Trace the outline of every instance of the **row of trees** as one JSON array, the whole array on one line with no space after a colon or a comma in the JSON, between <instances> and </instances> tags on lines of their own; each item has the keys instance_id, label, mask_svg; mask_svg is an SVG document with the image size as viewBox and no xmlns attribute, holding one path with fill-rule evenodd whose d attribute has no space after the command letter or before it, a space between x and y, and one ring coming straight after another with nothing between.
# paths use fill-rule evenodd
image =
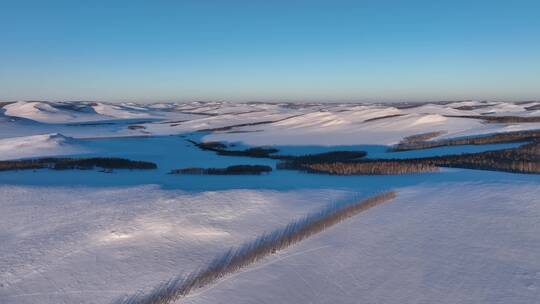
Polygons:
<instances>
[{"instance_id":1,"label":"row of trees","mask_svg":"<svg viewBox=\"0 0 540 304\"><path fill-rule=\"evenodd\" d=\"M540 104L537 104L530 106L524 108L528 111L540 110Z\"/></svg>"},{"instance_id":2,"label":"row of trees","mask_svg":"<svg viewBox=\"0 0 540 304\"><path fill-rule=\"evenodd\" d=\"M199 143L191 140L187 140L202 150L208 151L212 151L219 155L224 156L238 156L243 157L266 158L272 158L271 154L279 152L279 150L271 147L255 147L242 150L228 150L226 145L220 142L201 142Z\"/></svg>"},{"instance_id":3,"label":"row of trees","mask_svg":"<svg viewBox=\"0 0 540 304\"><path fill-rule=\"evenodd\" d=\"M355 162L345 163L341 162L327 163L322 163L306 164L301 167L306 171L313 173L322 173L338 175L390 175L416 173L435 172L440 169L435 165L427 163L414 163L391 161L374 161L372 162Z\"/></svg>"},{"instance_id":4,"label":"row of trees","mask_svg":"<svg viewBox=\"0 0 540 304\"><path fill-rule=\"evenodd\" d=\"M41 161L32 159L31 160L27 160L5 161L0 161L0 171L17 170L39 169L45 167L43 163Z\"/></svg>"},{"instance_id":5,"label":"row of trees","mask_svg":"<svg viewBox=\"0 0 540 304\"><path fill-rule=\"evenodd\" d=\"M114 158L96 157L94 158L42 158L23 160L0 161L0 171L13 170L22 170L48 168L55 170L66 170L70 169L85 170L90 170L96 168L96 167L104 169L156 169L157 165L153 162L141 161L135 161L123 158Z\"/></svg>"},{"instance_id":6,"label":"row of trees","mask_svg":"<svg viewBox=\"0 0 540 304\"><path fill-rule=\"evenodd\" d=\"M204 175L258 175L271 172L272 168L270 166L262 165L235 165L233 166L229 166L225 168L201 168L195 167L179 169L172 170L169 174L181 174Z\"/></svg>"},{"instance_id":7,"label":"row of trees","mask_svg":"<svg viewBox=\"0 0 540 304\"><path fill-rule=\"evenodd\" d=\"M363 151L333 151L321 153L296 156L290 155L278 155L279 150L272 147L254 147L242 150L229 150L226 144L219 142L197 142L190 140L188 140L200 149L207 151L212 151L219 155L226 156L235 156L259 158L264 158L286 160L291 163L299 162L300 163L330 162L347 161L364 157L368 154Z\"/></svg>"},{"instance_id":8,"label":"row of trees","mask_svg":"<svg viewBox=\"0 0 540 304\"><path fill-rule=\"evenodd\" d=\"M313 173L323 173L341 175L403 174L407 173L430 172L437 171L439 167L449 167L512 172L540 174L540 141L535 141L516 148L482 152L420 158L402 159L374 159L360 160L345 162L327 162L311 163L291 162L278 165L279 169L294 169L301 170Z\"/></svg>"},{"instance_id":9,"label":"row of trees","mask_svg":"<svg viewBox=\"0 0 540 304\"><path fill-rule=\"evenodd\" d=\"M279 158L287 161L280 164L284 170L287 165L291 165L293 169L297 164L319 163L324 162L343 162L355 160L365 157L368 154L364 151L330 151L332 152L327 152L315 154L309 154L297 156L282 156Z\"/></svg>"},{"instance_id":10,"label":"row of trees","mask_svg":"<svg viewBox=\"0 0 540 304\"><path fill-rule=\"evenodd\" d=\"M528 131L520 131L500 133L492 134L484 136L464 137L460 138L448 139L433 141L428 141L423 138L435 133L426 133L408 137L390 150L396 152L402 151L426 149L446 146L467 145L471 145L494 144L501 143L524 142L540 140L540 130L530 130Z\"/></svg>"},{"instance_id":11,"label":"row of trees","mask_svg":"<svg viewBox=\"0 0 540 304\"><path fill-rule=\"evenodd\" d=\"M445 156L428 158L424 160L440 166L488 170L492 170L512 172L523 173L540 173L540 142L534 142L521 146L517 148L466 154Z\"/></svg>"},{"instance_id":12,"label":"row of trees","mask_svg":"<svg viewBox=\"0 0 540 304\"><path fill-rule=\"evenodd\" d=\"M531 123L540 122L540 116L497 116L475 115L444 115L447 117L466 118L483 120L489 123Z\"/></svg>"}]
</instances>

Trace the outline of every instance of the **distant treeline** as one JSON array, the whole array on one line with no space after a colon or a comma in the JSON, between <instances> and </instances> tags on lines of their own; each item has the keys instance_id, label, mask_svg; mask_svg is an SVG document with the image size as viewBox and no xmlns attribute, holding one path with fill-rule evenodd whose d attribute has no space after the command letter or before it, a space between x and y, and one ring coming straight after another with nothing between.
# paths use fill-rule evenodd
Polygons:
<instances>
[{"instance_id":1,"label":"distant treeline","mask_svg":"<svg viewBox=\"0 0 540 304\"><path fill-rule=\"evenodd\" d=\"M540 122L540 116L497 116L475 115L444 115L447 117L461 118L478 119L483 120L489 123L531 123Z\"/></svg>"},{"instance_id":2,"label":"distant treeline","mask_svg":"<svg viewBox=\"0 0 540 304\"><path fill-rule=\"evenodd\" d=\"M271 158L271 154L279 152L279 150L274 148L268 147L255 147L242 150L228 150L226 145L220 142L201 142L199 143L192 140L187 140L202 150L208 151L212 151L219 155L226 156L240 156L244 157L265 158Z\"/></svg>"},{"instance_id":3,"label":"distant treeline","mask_svg":"<svg viewBox=\"0 0 540 304\"><path fill-rule=\"evenodd\" d=\"M261 165L235 165L224 168L200 168L196 167L179 169L172 170L169 174L182 174L205 175L262 175L260 174L271 172L272 170L271 166Z\"/></svg>"},{"instance_id":4,"label":"distant treeline","mask_svg":"<svg viewBox=\"0 0 540 304\"><path fill-rule=\"evenodd\" d=\"M426 149L438 147L462 145L477 145L502 143L525 142L540 140L540 130L530 130L528 131L520 131L499 133L483 136L466 137L431 141L426 141L431 138L440 135L439 132L433 132L416 135L408 137L398 144L389 150L395 152L404 151Z\"/></svg>"},{"instance_id":5,"label":"distant treeline","mask_svg":"<svg viewBox=\"0 0 540 304\"><path fill-rule=\"evenodd\" d=\"M398 117L406 115L407 114L393 114L391 115L381 116L368 119L367 119L363 121L364 123L369 122L380 120L391 118Z\"/></svg>"},{"instance_id":6,"label":"distant treeline","mask_svg":"<svg viewBox=\"0 0 540 304\"><path fill-rule=\"evenodd\" d=\"M296 114L298 115L293 115L283 118L275 120L260 121L256 122L238 124L220 127L205 129L198 130L198 131L205 132L228 131L237 128L249 126L255 126L259 125L270 124L284 121L293 118L301 116L306 114ZM256 112L260 112L258 111L249 111L245 112L235 113L231 113L229 114L237 115Z\"/></svg>"},{"instance_id":7,"label":"distant treeline","mask_svg":"<svg viewBox=\"0 0 540 304\"><path fill-rule=\"evenodd\" d=\"M493 104L482 104L480 105L469 105L461 106L454 108L454 109L467 111L479 109L488 107L493 106L495 105Z\"/></svg>"},{"instance_id":8,"label":"distant treeline","mask_svg":"<svg viewBox=\"0 0 540 304\"><path fill-rule=\"evenodd\" d=\"M362 151L332 151L328 152L314 154L310 154L298 156L286 156L281 159L286 159L293 163L297 162L302 163L332 162L341 161L348 161L358 159L366 156L368 152Z\"/></svg>"},{"instance_id":9,"label":"distant treeline","mask_svg":"<svg viewBox=\"0 0 540 304\"><path fill-rule=\"evenodd\" d=\"M278 169L294 169L312 173L322 173L340 175L398 174L437 171L437 167L448 167L483 170L502 171L520 173L532 173L536 174L540 173L540 142L535 141L515 148L475 153L468 153L420 158L400 159L373 159L359 160L344 162L327 162L313 163L291 162L286 161L278 164Z\"/></svg>"},{"instance_id":10,"label":"distant treeline","mask_svg":"<svg viewBox=\"0 0 540 304\"><path fill-rule=\"evenodd\" d=\"M228 150L225 144L217 142L198 143L191 141L201 149L213 151L220 155L233 156L242 156L277 159L282 161L276 165L278 169L298 170L313 173L319 173L341 175L376 175L436 172L439 167L448 167L526 173L540 173L540 131L533 130L493 134L484 136L459 138L434 141L426 141L443 133L441 132L433 132L415 135L407 138L401 143L391 149L394 151L401 151L432 148L436 147L460 145L474 145L519 142L530 142L516 148L476 153L456 154L421 158L399 159L365 159L366 152L360 151L337 151L297 156L276 154L278 150L274 148L257 147L244 150Z\"/></svg>"},{"instance_id":11,"label":"distant treeline","mask_svg":"<svg viewBox=\"0 0 540 304\"><path fill-rule=\"evenodd\" d=\"M393 150L394 152L401 151L400 149L405 149L408 147L421 147L425 142L432 143L427 141L429 140L445 133L444 131L435 131L433 132L429 132L418 134L413 135L406 137L397 145L390 149L391 153Z\"/></svg>"},{"instance_id":12,"label":"distant treeline","mask_svg":"<svg viewBox=\"0 0 540 304\"><path fill-rule=\"evenodd\" d=\"M537 104L535 105L530 106L524 108L528 111L540 110L540 104Z\"/></svg>"},{"instance_id":13,"label":"distant treeline","mask_svg":"<svg viewBox=\"0 0 540 304\"><path fill-rule=\"evenodd\" d=\"M224 131L232 130L234 128L250 126L254 126L258 125L269 124L274 122L276 121L259 121L261 122L245 123L239 124L221 127L206 129L199 130L199 131L204 132Z\"/></svg>"},{"instance_id":14,"label":"distant treeline","mask_svg":"<svg viewBox=\"0 0 540 304\"><path fill-rule=\"evenodd\" d=\"M272 147L254 147L241 150L228 150L226 144L219 142L201 142L199 143L192 140L187 140L202 150L208 151L212 151L219 155L226 156L235 156L259 158L265 158L283 160L288 160L292 162L296 161L304 163L309 162L319 162L324 161L328 162L333 161L346 161L367 156L367 153L363 151L334 151L321 153L296 156L290 155L278 155L279 150Z\"/></svg>"},{"instance_id":15,"label":"distant treeline","mask_svg":"<svg viewBox=\"0 0 540 304\"><path fill-rule=\"evenodd\" d=\"M298 165L295 167L288 165L281 164L277 167L281 169L288 168L294 168L311 173L322 173L336 175L389 175L414 173L435 172L439 170L437 166L427 163L409 163L394 161L385 161L373 161L351 162L316 163L310 163Z\"/></svg>"},{"instance_id":16,"label":"distant treeline","mask_svg":"<svg viewBox=\"0 0 540 304\"><path fill-rule=\"evenodd\" d=\"M133 130L146 129L146 127L142 125L130 125L129 124L128 129Z\"/></svg>"},{"instance_id":17,"label":"distant treeline","mask_svg":"<svg viewBox=\"0 0 540 304\"><path fill-rule=\"evenodd\" d=\"M155 169L158 167L155 163L143 161L137 161L121 158L113 158L95 157L93 158L41 158L20 160L0 161L0 171L13 170L18 170L39 169L46 168L56 170L66 170L70 169L85 170L90 170L95 168L110 169Z\"/></svg>"}]
</instances>

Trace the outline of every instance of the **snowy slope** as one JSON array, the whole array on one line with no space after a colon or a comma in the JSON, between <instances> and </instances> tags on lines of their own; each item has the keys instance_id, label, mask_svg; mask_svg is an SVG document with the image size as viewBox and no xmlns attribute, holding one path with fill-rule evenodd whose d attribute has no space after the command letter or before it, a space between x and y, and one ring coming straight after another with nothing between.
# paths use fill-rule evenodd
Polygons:
<instances>
[{"instance_id":1,"label":"snowy slope","mask_svg":"<svg viewBox=\"0 0 540 304\"><path fill-rule=\"evenodd\" d=\"M79 146L73 138L63 136L62 134L54 133L52 134L36 135L30 136L16 137L4 139L0 139L0 160L4 160L45 156L54 156L74 154L84 152L83 148Z\"/></svg>"},{"instance_id":2,"label":"snowy slope","mask_svg":"<svg viewBox=\"0 0 540 304\"><path fill-rule=\"evenodd\" d=\"M128 104L122 105L94 102L24 102L20 101L5 106L4 109L7 116L23 118L44 123L73 123L92 122L106 120L140 118L140 119L151 118L161 118L162 115L144 106L136 106Z\"/></svg>"},{"instance_id":3,"label":"snowy slope","mask_svg":"<svg viewBox=\"0 0 540 304\"><path fill-rule=\"evenodd\" d=\"M192 194L180 191L165 191L153 186L130 188L44 188L0 186L0 227L2 244L0 251L0 303L109 303L120 295L151 287L156 283L166 279L173 273L193 270L227 248L248 240L263 232L285 224L290 220L331 201L342 199L349 196L346 192L327 190L288 192L237 190Z\"/></svg>"},{"instance_id":4,"label":"snowy slope","mask_svg":"<svg viewBox=\"0 0 540 304\"><path fill-rule=\"evenodd\" d=\"M400 189L398 199L385 205L379 206L238 273L191 295L183 303L487 303L536 303L540 296L540 236L538 224L540 220L540 187L536 184L480 184L446 183ZM285 225L290 220L333 201L350 199L352 194L343 191L313 190L286 192L241 190L195 193L161 190L152 186L129 188L41 188L0 186L0 228L3 245L0 250L0 303L108 303L123 294L150 289L158 283L182 272L188 272L205 263L218 253L266 231Z\"/></svg>"},{"instance_id":5,"label":"snowy slope","mask_svg":"<svg viewBox=\"0 0 540 304\"><path fill-rule=\"evenodd\" d=\"M372 303L399 304L416 303L527 304L540 302L540 205L538 185L514 185L450 184L432 187L417 187L401 190L397 200L369 211L296 246L217 284L196 292L182 303L200 304L213 303Z\"/></svg>"},{"instance_id":6,"label":"snowy slope","mask_svg":"<svg viewBox=\"0 0 540 304\"><path fill-rule=\"evenodd\" d=\"M98 114L97 114L91 106L83 104L55 103L39 102L24 102L20 101L8 105L4 107L5 115L15 117L24 118L40 122L49 123L63 123L87 121L94 121L106 119L108 118Z\"/></svg>"}]
</instances>

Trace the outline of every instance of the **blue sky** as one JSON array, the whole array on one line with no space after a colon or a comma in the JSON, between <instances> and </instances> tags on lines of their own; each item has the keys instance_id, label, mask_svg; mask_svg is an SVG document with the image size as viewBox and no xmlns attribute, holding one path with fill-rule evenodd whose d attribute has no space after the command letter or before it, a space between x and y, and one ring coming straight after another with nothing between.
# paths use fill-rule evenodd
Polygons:
<instances>
[{"instance_id":1,"label":"blue sky","mask_svg":"<svg viewBox=\"0 0 540 304\"><path fill-rule=\"evenodd\" d=\"M406 101L473 99L514 100L540 99L540 1L418 1L414 0L300 1L203 1L113 1L0 0L0 99L151 101L225 100L300 101Z\"/></svg>"}]
</instances>

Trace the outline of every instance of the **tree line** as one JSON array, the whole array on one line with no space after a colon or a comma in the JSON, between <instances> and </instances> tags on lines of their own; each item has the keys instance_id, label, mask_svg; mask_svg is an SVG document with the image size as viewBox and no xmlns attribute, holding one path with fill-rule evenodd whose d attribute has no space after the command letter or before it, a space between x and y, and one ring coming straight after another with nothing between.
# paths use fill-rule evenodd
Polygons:
<instances>
[{"instance_id":1,"label":"tree line","mask_svg":"<svg viewBox=\"0 0 540 304\"><path fill-rule=\"evenodd\" d=\"M181 174L204 175L260 175L264 173L268 173L272 171L272 169L270 166L262 165L235 165L222 168L204 168L194 167L171 170L170 174Z\"/></svg>"},{"instance_id":2,"label":"tree line","mask_svg":"<svg viewBox=\"0 0 540 304\"><path fill-rule=\"evenodd\" d=\"M433 132L410 136L406 138L398 144L390 149L390 151L395 152L414 150L427 149L438 147L462 145L473 145L494 144L503 143L530 142L540 140L540 130L528 130L526 131L518 131L492 134L483 136L476 136L446 139L431 141L425 140L438 135L437 132ZM433 134L435 136L428 137Z\"/></svg>"},{"instance_id":3,"label":"tree line","mask_svg":"<svg viewBox=\"0 0 540 304\"><path fill-rule=\"evenodd\" d=\"M419 158L399 159L365 159L342 162L320 162L316 163L306 162L284 162L278 165L278 169L293 169L300 170L311 173L321 173L341 175L361 175L398 174L428 172L438 171L438 167L447 167L471 169L501 171L509 172L539 174L540 172L540 141L534 141L516 148L482 152L457 154Z\"/></svg>"},{"instance_id":4,"label":"tree line","mask_svg":"<svg viewBox=\"0 0 540 304\"><path fill-rule=\"evenodd\" d=\"M497 116L475 115L445 115L446 117L463 118L476 119L483 120L488 123L533 123L540 122L540 116Z\"/></svg>"},{"instance_id":5,"label":"tree line","mask_svg":"<svg viewBox=\"0 0 540 304\"><path fill-rule=\"evenodd\" d=\"M40 158L20 160L0 161L0 171L13 170L43 169L46 168L56 170L66 170L70 169L83 170L90 170L95 168L110 169L156 169L157 165L153 162L141 161L136 161L123 158L105 157L95 157L91 158Z\"/></svg>"}]
</instances>

